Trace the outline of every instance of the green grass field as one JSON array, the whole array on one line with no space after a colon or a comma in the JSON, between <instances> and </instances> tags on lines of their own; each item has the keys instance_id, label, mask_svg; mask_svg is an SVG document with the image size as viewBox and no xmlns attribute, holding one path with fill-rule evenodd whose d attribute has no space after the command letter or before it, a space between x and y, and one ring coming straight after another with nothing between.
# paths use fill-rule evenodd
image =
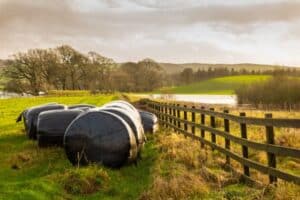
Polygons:
<instances>
[{"instance_id":1,"label":"green grass field","mask_svg":"<svg viewBox=\"0 0 300 200\"><path fill-rule=\"evenodd\" d=\"M16 98L0 100L0 199L90 199L139 199L143 200L170 199L276 199L295 199L300 195L299 188L292 184L282 184L277 188L270 186L259 188L250 187L242 183L230 172L225 172L219 163L220 155L213 153L208 149L199 149L199 143L167 130L163 129L156 135L147 135L148 140L142 153L142 158L137 165L131 165L125 166L120 169L110 169L102 166L74 167L68 161L62 148L38 148L36 141L29 140L25 135L22 123L16 125L15 120L21 111L28 107L49 102L56 102L65 104L88 103L98 105L120 98L120 95L98 95L94 96L84 96ZM280 198L282 194L285 198Z\"/></svg>"},{"instance_id":2,"label":"green grass field","mask_svg":"<svg viewBox=\"0 0 300 200\"><path fill-rule=\"evenodd\" d=\"M27 139L24 132L22 123L16 124L15 119L22 110L28 107L49 102L55 102L67 104L86 103L101 105L107 102L119 98L110 94L109 96L60 97L47 97L25 98L10 99L0 100L0 150L1 154L0 159L0 199L95 199L137 199L140 194L148 185L150 181L150 170L153 164L152 161L155 157L152 143L150 142L145 145L145 150L143 154L143 161L137 166L132 165L124 167L120 170L116 170L104 169L110 178L109 182L107 187L101 189L97 192L87 196L79 194L74 195L65 191L64 186L64 179L68 173L75 173L77 169L70 164L65 155L63 149L57 148L39 149L35 141ZM93 171L93 167L87 167L87 170ZM80 174L83 169L79 169ZM103 169L100 166L98 170Z\"/></svg>"},{"instance_id":3,"label":"green grass field","mask_svg":"<svg viewBox=\"0 0 300 200\"><path fill-rule=\"evenodd\" d=\"M242 75L238 76L230 76L211 79L204 81L194 83L187 85L177 87L169 88L163 88L159 90L152 93L160 93L181 94L234 94L234 90L244 85L245 84L250 84L255 82L264 81L270 78L272 76L262 75Z\"/></svg>"}]
</instances>

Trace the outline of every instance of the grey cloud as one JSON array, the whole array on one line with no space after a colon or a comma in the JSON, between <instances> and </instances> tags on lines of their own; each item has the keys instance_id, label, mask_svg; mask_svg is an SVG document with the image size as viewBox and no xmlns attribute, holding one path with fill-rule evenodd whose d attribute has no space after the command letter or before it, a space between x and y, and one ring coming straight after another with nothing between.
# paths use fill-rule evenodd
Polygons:
<instances>
[{"instance_id":1,"label":"grey cloud","mask_svg":"<svg viewBox=\"0 0 300 200\"><path fill-rule=\"evenodd\" d=\"M300 19L300 3L289 2L247 5L211 5L186 8L182 9L178 8L146 10L132 10L102 9L96 12L82 12L73 9L69 1L60 1L56 0L48 2L36 3L42 1L19 1L13 0L1 5L0 6L0 25L3 26L19 21L25 24L22 26L32 25L44 28L50 27L49 30L55 27L65 29L64 27L69 28L81 28L92 29L109 28L116 28L119 26L130 27L133 25L138 26L163 25L167 26L186 25L197 23L214 23L221 22L241 25L258 23L263 22L291 22L289 21ZM116 1L107 1L109 5L115 5Z\"/></svg>"},{"instance_id":2,"label":"grey cloud","mask_svg":"<svg viewBox=\"0 0 300 200\"><path fill-rule=\"evenodd\" d=\"M292 24L300 19L300 3L294 2L278 2L237 4L232 3L224 4L219 2L211 4L202 4L195 0L181 1L177 0L173 1L147 1L127 0L123 1L109 0L99 1L96 7L90 10L80 9L83 1L61 0L42 1L32 0L0 0L0 47L0 57L23 49L56 45L63 43L73 44L81 50L91 48L91 50L104 49L110 57L131 58L133 54L139 57L155 55L159 59L174 57L185 53L179 49L192 49L198 45L199 49L211 49L202 52L200 57L198 53L193 54L194 58L206 57L213 60L217 54L229 55L243 56L234 51L226 50L211 44L187 44L183 37L181 42L177 43L169 35L193 26L210 28L214 31L225 35L234 34L248 33L260 26L270 23L279 23ZM144 47L136 43L140 41L134 38L140 35L144 38ZM122 44L130 46L123 50ZM186 58L192 57L185 54ZM201 27L197 30L201 33ZM122 56L116 55L122 52Z\"/></svg>"}]
</instances>

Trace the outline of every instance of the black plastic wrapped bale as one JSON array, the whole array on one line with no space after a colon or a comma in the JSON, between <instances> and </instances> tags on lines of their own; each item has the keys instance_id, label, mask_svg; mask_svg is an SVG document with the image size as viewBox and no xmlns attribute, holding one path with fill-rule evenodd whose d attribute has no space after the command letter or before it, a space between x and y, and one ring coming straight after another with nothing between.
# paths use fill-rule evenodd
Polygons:
<instances>
[{"instance_id":1,"label":"black plastic wrapped bale","mask_svg":"<svg viewBox=\"0 0 300 200\"><path fill-rule=\"evenodd\" d=\"M74 104L76 105L72 105L68 106L68 109L80 109L91 108L95 108L96 106L89 104Z\"/></svg>"},{"instance_id":2,"label":"black plastic wrapped bale","mask_svg":"<svg viewBox=\"0 0 300 200\"><path fill-rule=\"evenodd\" d=\"M25 126L26 133L30 139L36 139L37 137L37 124L38 116L41 112L51 110L61 110L65 109L65 106L60 104L48 104L50 105L45 105L33 107L27 110L25 118L25 121L27 128Z\"/></svg>"},{"instance_id":3,"label":"black plastic wrapped bale","mask_svg":"<svg viewBox=\"0 0 300 200\"><path fill-rule=\"evenodd\" d=\"M121 100L116 100L118 101L113 101L104 105L102 108L117 108L121 109L125 111L130 115L132 116L132 118L136 119L137 123L143 129L141 118L141 117L138 111L133 105L128 102ZM143 140L144 141L146 140L146 137L144 133L144 130L141 131ZM138 138L137 138L138 140L140 139ZM142 143L144 144L144 142ZM141 149L140 147L139 149Z\"/></svg>"},{"instance_id":4,"label":"black plastic wrapped bale","mask_svg":"<svg viewBox=\"0 0 300 200\"><path fill-rule=\"evenodd\" d=\"M142 120L143 127L145 132L151 133L155 133L158 129L158 119L156 115L152 113L144 111L139 110L140 115Z\"/></svg>"},{"instance_id":5,"label":"black plastic wrapped bale","mask_svg":"<svg viewBox=\"0 0 300 200\"><path fill-rule=\"evenodd\" d=\"M96 163L115 168L121 167L124 163L135 161L137 156L137 146L134 134L129 125L121 117L109 112L92 109L75 118L67 129L64 138L64 145L67 157L73 165L85 165L91 163Z\"/></svg>"},{"instance_id":6,"label":"black plastic wrapped bale","mask_svg":"<svg viewBox=\"0 0 300 200\"><path fill-rule=\"evenodd\" d=\"M29 120L25 120L27 119L27 113L29 109L31 109L32 108L28 108L28 109L26 109L21 112L16 120L17 123L22 121L23 119L24 127L26 132L26 134L29 128ZM52 102L54 103L49 103L41 105L38 106L40 106L53 105L58 103ZM35 107L31 107L33 108Z\"/></svg>"},{"instance_id":7,"label":"black plastic wrapped bale","mask_svg":"<svg viewBox=\"0 0 300 200\"><path fill-rule=\"evenodd\" d=\"M138 111L133 105L128 102L121 100L116 100L118 101L113 101L102 106L105 107L116 107L127 110L129 112L137 119L141 122L141 118Z\"/></svg>"},{"instance_id":8,"label":"black plastic wrapped bale","mask_svg":"<svg viewBox=\"0 0 300 200\"><path fill-rule=\"evenodd\" d=\"M53 110L41 112L38 117L37 126L37 138L39 147L59 146L63 146L63 140L65 132L67 128L74 119L79 115L84 112L83 110L79 109L73 109L71 110Z\"/></svg>"},{"instance_id":9,"label":"black plastic wrapped bale","mask_svg":"<svg viewBox=\"0 0 300 200\"><path fill-rule=\"evenodd\" d=\"M115 114L119 116L123 119L125 120L132 130L135 136L136 141L138 150L138 152L141 150L145 142L144 131L142 124L129 112L126 110L116 107L102 107L104 108L100 108L100 110L110 112Z\"/></svg>"},{"instance_id":10,"label":"black plastic wrapped bale","mask_svg":"<svg viewBox=\"0 0 300 200\"><path fill-rule=\"evenodd\" d=\"M27 133L28 127L30 125L27 124L28 120L25 119L27 119L26 115L28 111L28 109L25 110L21 112L16 120L17 123L22 121L23 119L24 127L24 128Z\"/></svg>"}]
</instances>

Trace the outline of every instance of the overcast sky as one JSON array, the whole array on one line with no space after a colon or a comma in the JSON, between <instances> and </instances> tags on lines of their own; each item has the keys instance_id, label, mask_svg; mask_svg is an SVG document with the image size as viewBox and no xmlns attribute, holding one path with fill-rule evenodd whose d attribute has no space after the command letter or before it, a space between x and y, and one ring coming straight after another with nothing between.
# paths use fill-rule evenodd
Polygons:
<instances>
[{"instance_id":1,"label":"overcast sky","mask_svg":"<svg viewBox=\"0 0 300 200\"><path fill-rule=\"evenodd\" d=\"M68 44L85 53L91 50L96 51L119 62L140 60L147 57L163 62L172 62L239 63L244 62L289 65L300 66L300 1L268 0L209 0L203 1L195 0L51 0L0 0L0 58L7 58L18 51L25 51L30 48L51 48L63 44Z\"/></svg>"}]
</instances>

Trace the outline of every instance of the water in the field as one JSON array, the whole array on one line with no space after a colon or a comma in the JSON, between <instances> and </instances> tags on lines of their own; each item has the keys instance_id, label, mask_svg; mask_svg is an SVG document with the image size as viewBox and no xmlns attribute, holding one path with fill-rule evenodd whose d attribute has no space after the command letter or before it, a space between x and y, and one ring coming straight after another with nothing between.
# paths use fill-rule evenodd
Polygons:
<instances>
[{"instance_id":1,"label":"water in the field","mask_svg":"<svg viewBox=\"0 0 300 200\"><path fill-rule=\"evenodd\" d=\"M198 103L209 104L216 104L229 105L233 106L237 105L237 97L234 95L195 95L175 94L167 94L169 95L163 94L153 94L149 95L145 95L145 97L156 99L174 100L178 101L182 101Z\"/></svg>"},{"instance_id":2,"label":"water in the field","mask_svg":"<svg viewBox=\"0 0 300 200\"><path fill-rule=\"evenodd\" d=\"M19 97L20 95L19 94L6 92L0 91L0 99L5 99L15 97Z\"/></svg>"}]
</instances>

